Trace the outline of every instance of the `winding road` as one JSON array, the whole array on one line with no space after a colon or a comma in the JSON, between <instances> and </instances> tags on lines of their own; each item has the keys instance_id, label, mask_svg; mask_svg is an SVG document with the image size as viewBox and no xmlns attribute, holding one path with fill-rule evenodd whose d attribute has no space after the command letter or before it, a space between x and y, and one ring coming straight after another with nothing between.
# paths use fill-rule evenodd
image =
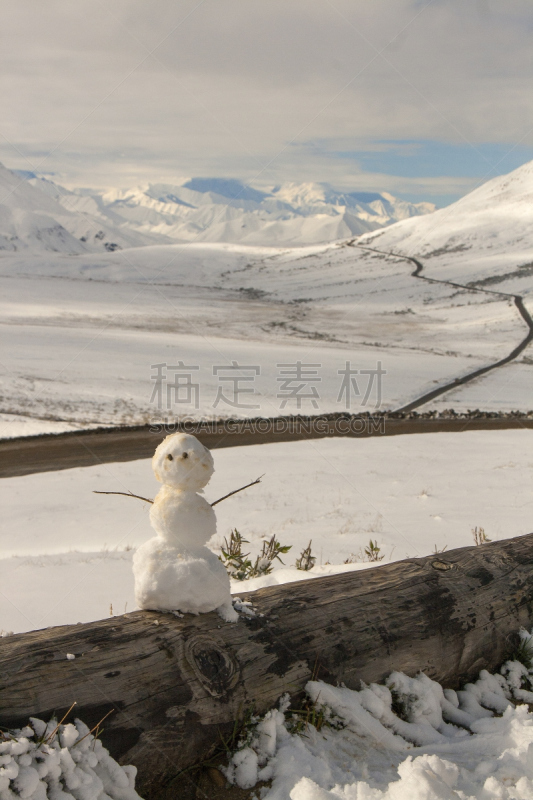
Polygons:
<instances>
[{"instance_id":1,"label":"winding road","mask_svg":"<svg viewBox=\"0 0 533 800\"><path fill-rule=\"evenodd\" d=\"M466 384L479 377L509 363L519 356L533 340L533 321L523 302L523 297L519 295L492 290L484 289L451 281L430 278L422 274L424 266L420 260L414 257L380 250L374 248L358 245L353 240L347 243L350 246L410 262L415 265L415 270L410 274L414 277L432 283L440 284L463 290L499 296L513 300L518 311L528 328L528 332L518 345L505 357L489 365L477 369L465 375L425 393L409 403L397 409L397 413L402 412L406 413L421 407L428 402L450 390Z\"/></svg>"}]
</instances>

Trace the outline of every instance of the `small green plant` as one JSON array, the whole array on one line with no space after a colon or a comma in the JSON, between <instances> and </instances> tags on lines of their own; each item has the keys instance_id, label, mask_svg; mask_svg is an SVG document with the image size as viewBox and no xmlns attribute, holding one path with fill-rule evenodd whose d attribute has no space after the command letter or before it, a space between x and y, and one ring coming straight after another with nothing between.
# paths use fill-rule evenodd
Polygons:
<instances>
[{"instance_id":1,"label":"small green plant","mask_svg":"<svg viewBox=\"0 0 533 800\"><path fill-rule=\"evenodd\" d=\"M220 730L218 730L220 742L217 748L217 752L224 752L231 756L237 749L245 747L251 741L256 726L261 718L255 714L253 706L250 706L242 716L238 716L235 720L232 728L227 737L224 737Z\"/></svg>"},{"instance_id":2,"label":"small green plant","mask_svg":"<svg viewBox=\"0 0 533 800\"><path fill-rule=\"evenodd\" d=\"M520 635L520 641L510 657L510 660L514 661L518 661L524 665L529 671L533 666L533 637L526 635L524 631L521 632L525 635Z\"/></svg>"},{"instance_id":3,"label":"small green plant","mask_svg":"<svg viewBox=\"0 0 533 800\"><path fill-rule=\"evenodd\" d=\"M345 724L340 718L336 717L330 708L319 703L319 698L313 702L308 696L292 704L286 713L286 726L288 731L293 734L304 735L311 725L319 732L324 727L336 730L344 728Z\"/></svg>"},{"instance_id":4,"label":"small green plant","mask_svg":"<svg viewBox=\"0 0 533 800\"><path fill-rule=\"evenodd\" d=\"M277 559L283 564L280 554L286 554L292 546L282 546L274 534L270 539L263 542L262 550L253 564L249 558L249 553L243 553L243 545L250 543L235 529L231 531L229 542L225 537L220 558L231 577L238 580L245 580L272 573L273 567L273 561Z\"/></svg>"},{"instance_id":5,"label":"small green plant","mask_svg":"<svg viewBox=\"0 0 533 800\"><path fill-rule=\"evenodd\" d=\"M274 534L270 540L265 540L261 551L250 571L249 577L256 577L263 575L270 574L273 569L272 562L277 559L280 563L284 564L279 554L288 553L292 546L284 546L279 543Z\"/></svg>"},{"instance_id":6,"label":"small green plant","mask_svg":"<svg viewBox=\"0 0 533 800\"><path fill-rule=\"evenodd\" d=\"M384 559L384 554L381 554L381 549L378 544L376 539L375 542L370 538L369 545L364 548L365 560L372 562L378 562Z\"/></svg>"},{"instance_id":7,"label":"small green plant","mask_svg":"<svg viewBox=\"0 0 533 800\"><path fill-rule=\"evenodd\" d=\"M381 553L381 549L376 540L374 542L371 538L367 547L362 548L356 553L352 553L344 560L343 564L349 564L365 562L378 562L384 559L385 555Z\"/></svg>"},{"instance_id":8,"label":"small green plant","mask_svg":"<svg viewBox=\"0 0 533 800\"><path fill-rule=\"evenodd\" d=\"M326 710L324 707L318 708L309 701L298 708L290 709L287 718L286 724L288 731L292 734L303 735L311 724L319 732L323 726L329 724L326 715Z\"/></svg>"},{"instance_id":9,"label":"small green plant","mask_svg":"<svg viewBox=\"0 0 533 800\"><path fill-rule=\"evenodd\" d=\"M478 546L491 541L491 539L487 537L485 531L483 527L477 527L472 529L472 533L474 540L476 546Z\"/></svg>"},{"instance_id":10,"label":"small green plant","mask_svg":"<svg viewBox=\"0 0 533 800\"><path fill-rule=\"evenodd\" d=\"M314 566L316 562L316 557L312 555L311 547L312 545L312 541L311 539L308 545L305 549L303 549L300 555L296 560L295 565L298 570L307 571L311 570Z\"/></svg>"},{"instance_id":11,"label":"small green plant","mask_svg":"<svg viewBox=\"0 0 533 800\"><path fill-rule=\"evenodd\" d=\"M248 576L249 571L252 565L250 560L248 559L249 553L243 553L243 544L249 543L239 532L236 528L231 531L229 541L224 537L224 545L221 549L221 554L220 559L226 568L231 577L238 580L245 580Z\"/></svg>"}]
</instances>

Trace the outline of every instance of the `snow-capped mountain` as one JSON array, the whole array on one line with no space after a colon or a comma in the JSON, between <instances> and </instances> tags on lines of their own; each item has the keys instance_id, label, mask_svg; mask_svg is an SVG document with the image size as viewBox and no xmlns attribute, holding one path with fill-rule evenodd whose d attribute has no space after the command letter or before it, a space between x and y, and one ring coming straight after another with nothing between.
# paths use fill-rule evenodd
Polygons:
<instances>
[{"instance_id":1,"label":"snow-capped mountain","mask_svg":"<svg viewBox=\"0 0 533 800\"><path fill-rule=\"evenodd\" d=\"M435 209L432 204L412 204L397 200L390 195L349 195L337 192L325 184L284 184L267 192L261 192L237 181L193 178L180 185L154 184L126 191L110 191L97 198L107 211L116 214L140 230L166 235L178 241L217 242L237 242L266 245L294 245L318 243L360 234L415 214L429 213Z\"/></svg>"},{"instance_id":2,"label":"snow-capped mountain","mask_svg":"<svg viewBox=\"0 0 533 800\"><path fill-rule=\"evenodd\" d=\"M84 246L62 223L70 215L53 197L45 195L0 164L0 250L14 251L19 250L48 250L71 253L79 253L84 251Z\"/></svg>"},{"instance_id":3,"label":"snow-capped mountain","mask_svg":"<svg viewBox=\"0 0 533 800\"><path fill-rule=\"evenodd\" d=\"M430 203L414 204L394 198L391 194L338 192L326 184L284 184L267 191L260 191L237 180L213 178L190 178L178 184L150 184L128 190L114 189L100 192L89 189L67 190L50 181L28 173L21 173L32 186L55 200L67 211L80 217L79 235L94 245L94 237L87 224L111 228L115 233L113 241L122 246L118 232L160 242L219 242L270 245L296 245L320 243L365 233L409 216L431 213L435 207Z\"/></svg>"},{"instance_id":4,"label":"snow-capped mountain","mask_svg":"<svg viewBox=\"0 0 533 800\"><path fill-rule=\"evenodd\" d=\"M379 222L380 227L413 216L431 213L436 209L433 203L421 203L415 204L400 200L388 193L354 192L340 192L335 190L327 184L319 183L296 184L292 183L286 183L272 190L276 197L283 202L299 208L301 213L317 213L319 208L328 206L338 210L345 208L356 214L360 218L374 224Z\"/></svg>"},{"instance_id":5,"label":"snow-capped mountain","mask_svg":"<svg viewBox=\"0 0 533 800\"><path fill-rule=\"evenodd\" d=\"M0 251L54 252L75 254L151 244L167 240L162 237L142 233L126 226L121 219L116 226L111 218L93 213L94 207L90 199L85 199L85 209L77 196L49 181L32 178L28 180L0 165ZM68 206L71 194L76 201Z\"/></svg>"},{"instance_id":6,"label":"snow-capped mountain","mask_svg":"<svg viewBox=\"0 0 533 800\"><path fill-rule=\"evenodd\" d=\"M517 263L522 260L531 262L533 247L533 160L508 174L492 179L449 206L437 211L429 217L401 221L387 229L364 236L359 240L359 244L368 244L377 248L431 260L430 264L461 262L501 264L508 261Z\"/></svg>"}]
</instances>

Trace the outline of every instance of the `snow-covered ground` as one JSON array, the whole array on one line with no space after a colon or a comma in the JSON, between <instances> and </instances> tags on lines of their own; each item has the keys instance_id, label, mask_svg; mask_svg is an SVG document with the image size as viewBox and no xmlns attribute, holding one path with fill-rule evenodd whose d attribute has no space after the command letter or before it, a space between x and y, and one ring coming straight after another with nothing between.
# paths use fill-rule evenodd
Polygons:
<instances>
[{"instance_id":1,"label":"snow-covered ground","mask_svg":"<svg viewBox=\"0 0 533 800\"><path fill-rule=\"evenodd\" d=\"M63 724L57 719L43 721L32 717L26 726L0 739L0 792L6 798L22 797L26 800L46 800L52 798L95 800L110 798L118 800L141 800L134 787L137 770L132 765L121 766L113 759L98 737L79 719Z\"/></svg>"},{"instance_id":2,"label":"snow-covered ground","mask_svg":"<svg viewBox=\"0 0 533 800\"><path fill-rule=\"evenodd\" d=\"M412 677L394 671L383 685L371 684L358 691L314 681L308 683L306 689L309 700L315 704L315 719L322 712L316 727L302 724L302 717L294 714L285 698L278 709L272 709L244 735L239 748L224 770L231 783L246 789L266 780L258 795L264 800L530 800L533 796L533 767L530 754L533 746L533 715L526 704L533 700L531 672L521 662L509 661L493 676L483 669L479 679L456 692L440 685L423 674ZM523 630L523 639L531 642L531 637ZM300 722L300 733L295 733L294 726Z\"/></svg>"},{"instance_id":3,"label":"snow-covered ground","mask_svg":"<svg viewBox=\"0 0 533 800\"><path fill-rule=\"evenodd\" d=\"M250 542L248 550L256 556L264 538L275 534L281 542L292 546L283 566L277 562L272 574L246 582L233 582L233 591L241 594L263 586L370 566L361 553L370 540L377 541L385 562L427 555L435 550L473 545L471 529L480 525L493 541L532 532L533 432L529 430L486 432L412 435L359 440L330 439L214 450L215 473L205 492L210 502L264 473L263 482L216 506L219 531L210 546L217 548L234 527ZM3 479L0 483L3 523L1 536L0 587L3 598L0 614L0 629L18 631L101 618L135 609L131 560L133 549L151 536L147 505L136 499L92 494L93 490L127 491L153 498L158 488L148 459ZM318 563L311 573L296 570L293 563L310 541Z\"/></svg>"},{"instance_id":4,"label":"snow-covered ground","mask_svg":"<svg viewBox=\"0 0 533 800\"><path fill-rule=\"evenodd\" d=\"M42 419L44 433L52 423L64 423L65 429L96 424L141 423L163 416L249 416L338 411L367 409L399 407L429 390L506 355L524 335L525 325L513 304L506 299L413 280L407 263L341 244L295 250L224 245L199 245L141 248L102 255L46 258L16 254L0 258L0 273L3 351L2 370L1 437L28 432L28 419ZM176 365L180 362L191 367L189 382L198 385L197 394L176 405L171 386L177 372L163 367L163 410L151 403L158 364ZM283 366L300 362L311 366L300 403L282 391ZM347 361L353 370L385 370L379 398L377 378L365 403L365 395L373 380L370 373L354 375L357 391L340 394ZM240 394L236 405L228 379L232 373L218 368L234 363L251 369L237 371L245 379L238 388L254 389L254 395ZM500 399L501 408L530 408L528 391ZM224 387L224 398L215 405L218 389ZM166 408L167 390L172 399Z\"/></svg>"},{"instance_id":5,"label":"snow-covered ground","mask_svg":"<svg viewBox=\"0 0 533 800\"><path fill-rule=\"evenodd\" d=\"M532 371L533 361L531 355L523 355L519 359L475 380L466 386L448 391L441 397L420 408L424 410L431 408L441 411L447 408L453 408L457 411L465 411L478 408L488 411L508 411L533 406L533 375Z\"/></svg>"}]
</instances>

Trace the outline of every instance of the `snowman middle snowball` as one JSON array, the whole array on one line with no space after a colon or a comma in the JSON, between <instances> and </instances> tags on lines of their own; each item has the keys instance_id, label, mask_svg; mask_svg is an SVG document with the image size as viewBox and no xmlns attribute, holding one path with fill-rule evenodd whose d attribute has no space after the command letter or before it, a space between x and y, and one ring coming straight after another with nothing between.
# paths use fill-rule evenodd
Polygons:
<instances>
[{"instance_id":1,"label":"snowman middle snowball","mask_svg":"<svg viewBox=\"0 0 533 800\"><path fill-rule=\"evenodd\" d=\"M237 621L238 615L232 607L229 576L224 566L215 554L205 546L216 531L216 516L211 506L198 492L203 490L214 472L213 459L209 450L192 435L178 433L167 436L157 448L151 461L156 479L163 484L155 499L150 511L150 521L157 535L138 548L133 557L136 601L140 609L185 612L196 614L208 612L217 609L221 617L227 621Z\"/></svg>"}]
</instances>

